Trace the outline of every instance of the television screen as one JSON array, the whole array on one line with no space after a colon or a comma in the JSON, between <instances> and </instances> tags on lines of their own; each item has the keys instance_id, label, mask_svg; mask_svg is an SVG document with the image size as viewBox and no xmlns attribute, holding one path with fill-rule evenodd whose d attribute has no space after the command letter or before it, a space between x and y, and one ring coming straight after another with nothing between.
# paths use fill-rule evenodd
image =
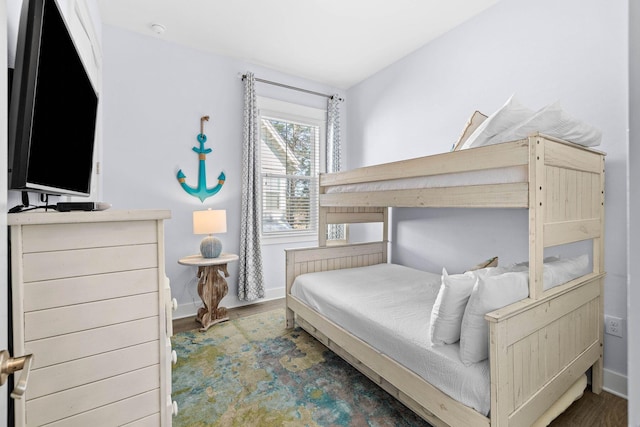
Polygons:
<instances>
[{"instance_id":1,"label":"television screen","mask_svg":"<svg viewBox=\"0 0 640 427\"><path fill-rule=\"evenodd\" d=\"M60 194L90 196L98 97L55 0L27 0L24 4L20 23L9 118L9 177L10 189L61 195Z\"/></svg>"}]
</instances>

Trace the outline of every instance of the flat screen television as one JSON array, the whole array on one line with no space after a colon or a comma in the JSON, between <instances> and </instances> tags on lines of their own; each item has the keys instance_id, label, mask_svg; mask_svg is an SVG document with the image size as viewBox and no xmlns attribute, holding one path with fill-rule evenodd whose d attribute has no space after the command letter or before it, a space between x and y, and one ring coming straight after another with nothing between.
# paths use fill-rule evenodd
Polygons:
<instances>
[{"instance_id":1,"label":"flat screen television","mask_svg":"<svg viewBox=\"0 0 640 427\"><path fill-rule=\"evenodd\" d=\"M24 0L18 31L18 39L9 110L9 145L8 149L9 189L56 195L90 196L98 101L98 95L86 70L56 0Z\"/></svg>"}]
</instances>

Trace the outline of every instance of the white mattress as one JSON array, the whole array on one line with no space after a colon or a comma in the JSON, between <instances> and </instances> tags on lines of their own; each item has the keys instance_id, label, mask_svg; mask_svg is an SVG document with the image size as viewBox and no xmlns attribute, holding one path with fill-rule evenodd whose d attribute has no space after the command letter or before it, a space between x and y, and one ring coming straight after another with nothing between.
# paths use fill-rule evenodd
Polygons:
<instances>
[{"instance_id":1,"label":"white mattress","mask_svg":"<svg viewBox=\"0 0 640 427\"><path fill-rule=\"evenodd\" d=\"M435 188L474 185L501 184L523 182L527 182L528 178L528 170L526 165L506 167L456 173L451 173L422 177L409 178L353 184L338 185L327 187L326 193L339 193L395 190L425 188Z\"/></svg>"},{"instance_id":2,"label":"white mattress","mask_svg":"<svg viewBox=\"0 0 640 427\"><path fill-rule=\"evenodd\" d=\"M297 277L290 293L323 315L380 351L402 364L451 397L487 416L490 409L490 376L488 360L466 367L459 358L459 344L433 346L429 338L430 313L441 283L441 275L392 264L381 264L372 266L305 274Z\"/></svg>"}]
</instances>

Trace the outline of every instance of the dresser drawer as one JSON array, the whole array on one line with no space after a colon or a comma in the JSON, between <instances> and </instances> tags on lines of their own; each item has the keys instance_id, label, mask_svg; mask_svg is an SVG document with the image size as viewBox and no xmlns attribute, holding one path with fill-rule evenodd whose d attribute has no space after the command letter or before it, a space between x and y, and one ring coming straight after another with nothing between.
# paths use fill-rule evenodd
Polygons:
<instances>
[{"instance_id":1,"label":"dresser drawer","mask_svg":"<svg viewBox=\"0 0 640 427\"><path fill-rule=\"evenodd\" d=\"M151 426L156 427L161 425L157 411L159 397L157 391L151 391L142 394L97 408L47 425L47 427L67 427L72 426L83 427L87 426L96 427L108 427L130 425L127 423L135 423L142 419L146 419L150 417L157 421Z\"/></svg>"},{"instance_id":2,"label":"dresser drawer","mask_svg":"<svg viewBox=\"0 0 640 427\"><path fill-rule=\"evenodd\" d=\"M157 244L142 244L140 245L111 247L45 252L36 252L23 255L23 282L30 282L92 275L148 268L158 267L158 251Z\"/></svg>"},{"instance_id":3,"label":"dresser drawer","mask_svg":"<svg viewBox=\"0 0 640 427\"><path fill-rule=\"evenodd\" d=\"M157 225L156 221L127 221L121 222L72 223L60 224L50 224L30 225L22 227L23 253L58 251L72 249L95 248L117 246L124 246L157 242L158 238Z\"/></svg>"},{"instance_id":4,"label":"dresser drawer","mask_svg":"<svg viewBox=\"0 0 640 427\"><path fill-rule=\"evenodd\" d=\"M24 318L24 335L25 341L29 341L101 327L149 317L157 317L159 313L158 298L158 293L144 294L97 302L25 313Z\"/></svg>"},{"instance_id":5,"label":"dresser drawer","mask_svg":"<svg viewBox=\"0 0 640 427\"><path fill-rule=\"evenodd\" d=\"M26 312L86 303L157 291L158 269L154 268L95 275L51 280L46 281L30 282L24 284L24 311Z\"/></svg>"},{"instance_id":6,"label":"dresser drawer","mask_svg":"<svg viewBox=\"0 0 640 427\"><path fill-rule=\"evenodd\" d=\"M26 424L30 426L42 425L81 413L88 410L154 390L157 395L156 401L149 411L154 413L159 411L160 394L158 366L142 369L57 393L39 398L26 401Z\"/></svg>"},{"instance_id":7,"label":"dresser drawer","mask_svg":"<svg viewBox=\"0 0 640 427\"><path fill-rule=\"evenodd\" d=\"M75 387L81 386L133 371L151 366L159 366L158 341L152 341L133 346L111 351L80 359L70 361L39 369L34 369L30 374L30 382L25 399L30 400L56 393Z\"/></svg>"},{"instance_id":8,"label":"dresser drawer","mask_svg":"<svg viewBox=\"0 0 640 427\"><path fill-rule=\"evenodd\" d=\"M105 327L85 330L80 332L56 336L50 338L31 341L25 343L25 353L37 355L33 361L32 369L48 366L119 349L149 341L156 341L160 339L160 331L158 325L158 318L151 317L125 323L120 323Z\"/></svg>"}]
</instances>

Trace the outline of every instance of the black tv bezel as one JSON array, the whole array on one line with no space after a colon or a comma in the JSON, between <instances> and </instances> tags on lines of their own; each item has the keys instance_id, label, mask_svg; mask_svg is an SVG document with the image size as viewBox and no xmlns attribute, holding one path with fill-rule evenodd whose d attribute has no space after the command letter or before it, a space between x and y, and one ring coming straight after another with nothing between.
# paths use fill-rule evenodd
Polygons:
<instances>
[{"instance_id":1,"label":"black tv bezel","mask_svg":"<svg viewBox=\"0 0 640 427\"><path fill-rule=\"evenodd\" d=\"M29 191L53 195L66 195L87 197L91 195L91 189L96 140L97 114L99 102L98 93L82 59L58 2L54 0L24 0L18 30L18 37L9 110L9 137L8 152L9 174L8 178L9 190ZM45 2L52 2L60 17L75 51L84 74L89 82L95 98L95 108L93 126L93 137L90 142L92 145L88 179L81 183L82 190L67 188L55 184L30 182L28 174L29 159L32 149L31 136L36 96L36 84L39 71L39 58L41 48Z\"/></svg>"}]
</instances>

